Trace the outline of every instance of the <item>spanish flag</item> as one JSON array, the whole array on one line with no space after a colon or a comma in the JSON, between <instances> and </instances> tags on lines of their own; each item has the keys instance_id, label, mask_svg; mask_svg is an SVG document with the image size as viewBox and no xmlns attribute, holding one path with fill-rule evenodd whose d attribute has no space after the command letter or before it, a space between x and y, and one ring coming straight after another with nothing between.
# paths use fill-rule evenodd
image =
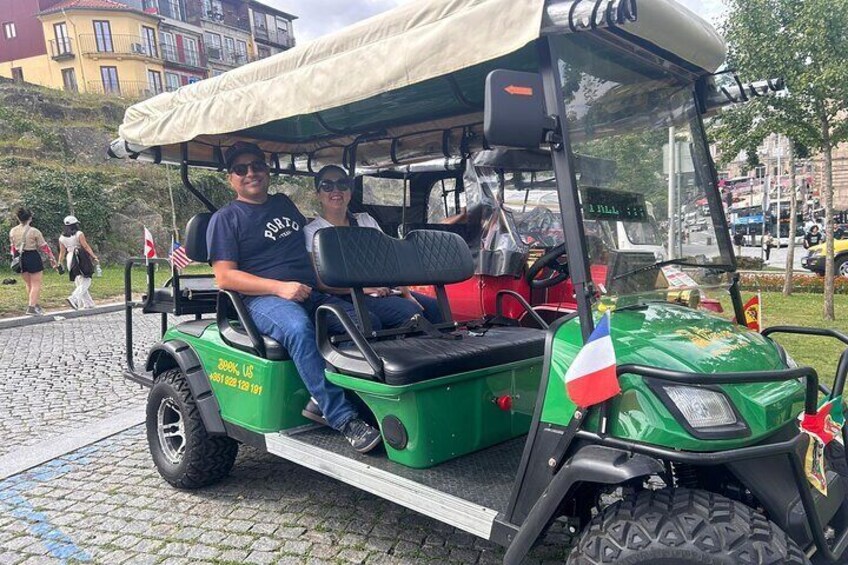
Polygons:
<instances>
[{"instance_id":1,"label":"spanish flag","mask_svg":"<svg viewBox=\"0 0 848 565\"><path fill-rule=\"evenodd\" d=\"M744 305L744 309L746 325L749 329L759 332L761 329L761 297L759 293Z\"/></svg>"}]
</instances>

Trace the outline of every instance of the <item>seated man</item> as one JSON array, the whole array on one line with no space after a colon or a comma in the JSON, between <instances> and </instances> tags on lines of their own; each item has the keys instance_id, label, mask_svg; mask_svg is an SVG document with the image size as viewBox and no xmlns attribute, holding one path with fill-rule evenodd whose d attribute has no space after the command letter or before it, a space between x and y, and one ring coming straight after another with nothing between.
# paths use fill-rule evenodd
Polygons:
<instances>
[{"instance_id":1,"label":"seated man","mask_svg":"<svg viewBox=\"0 0 848 565\"><path fill-rule=\"evenodd\" d=\"M364 453L376 447L381 441L380 432L358 417L356 409L346 397L344 391L326 380L324 372L325 363L317 348L313 314L319 305L331 302L342 305L352 318L355 314L352 305L336 297L315 291L316 279L311 260L306 250L303 227L307 221L290 199L282 194L269 195L269 168L262 150L252 143L238 142L227 151L225 158L229 182L236 194L236 199L216 212L211 218L207 233L209 256L219 288L241 293L252 318L259 331L281 343L288 351L311 395L316 401L328 424L342 434L357 451ZM379 328L379 320L372 319L375 328Z\"/></svg>"},{"instance_id":2,"label":"seated man","mask_svg":"<svg viewBox=\"0 0 848 565\"><path fill-rule=\"evenodd\" d=\"M348 208L351 198L352 180L343 168L328 164L315 175L315 185L321 207L320 215L305 227L306 245L311 254L315 233L322 228L348 226L368 227L381 230L377 222L369 213L352 214ZM397 290L398 296L394 296L391 288L365 288L366 304L369 311L378 317L383 327L398 327L409 321L414 314L422 313L426 319L432 323L439 323L443 321L437 301L433 298L420 293L410 291L408 287L401 287ZM350 289L336 289L321 286L321 290L347 296Z\"/></svg>"}]
</instances>

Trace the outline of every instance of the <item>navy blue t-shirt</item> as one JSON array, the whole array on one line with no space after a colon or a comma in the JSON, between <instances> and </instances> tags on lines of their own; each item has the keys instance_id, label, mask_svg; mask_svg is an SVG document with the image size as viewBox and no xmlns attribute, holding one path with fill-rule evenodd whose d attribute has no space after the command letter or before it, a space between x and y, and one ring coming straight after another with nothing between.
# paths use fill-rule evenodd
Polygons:
<instances>
[{"instance_id":1,"label":"navy blue t-shirt","mask_svg":"<svg viewBox=\"0 0 848 565\"><path fill-rule=\"evenodd\" d=\"M251 204L240 201L233 201L213 214L207 229L207 245L210 261L232 261L238 264L238 269L263 278L297 282L315 287L316 279L311 260L306 248L303 230L307 220L288 197L282 194L274 194L264 204Z\"/></svg>"}]
</instances>

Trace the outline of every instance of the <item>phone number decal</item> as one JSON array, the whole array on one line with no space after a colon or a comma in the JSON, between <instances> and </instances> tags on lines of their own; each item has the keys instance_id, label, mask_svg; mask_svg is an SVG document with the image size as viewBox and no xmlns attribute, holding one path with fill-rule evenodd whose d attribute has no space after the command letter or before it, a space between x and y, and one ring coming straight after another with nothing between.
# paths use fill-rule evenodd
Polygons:
<instances>
[{"instance_id":1,"label":"phone number decal","mask_svg":"<svg viewBox=\"0 0 848 565\"><path fill-rule=\"evenodd\" d=\"M254 395L261 395L264 386L250 382L254 374L254 366L250 364L244 364L240 365L233 361L219 358L217 369L219 370L210 374L210 379L213 383L217 383L236 390Z\"/></svg>"}]
</instances>

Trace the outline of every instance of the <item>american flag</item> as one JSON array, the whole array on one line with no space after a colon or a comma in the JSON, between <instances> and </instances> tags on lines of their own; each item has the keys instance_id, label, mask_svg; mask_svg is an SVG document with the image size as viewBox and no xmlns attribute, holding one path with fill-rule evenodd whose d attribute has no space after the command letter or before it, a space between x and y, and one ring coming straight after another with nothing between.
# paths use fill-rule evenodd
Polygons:
<instances>
[{"instance_id":1,"label":"american flag","mask_svg":"<svg viewBox=\"0 0 848 565\"><path fill-rule=\"evenodd\" d=\"M191 263L191 261L186 254L185 249L181 246L179 242L174 241L171 252L168 256L173 267L178 270L182 270Z\"/></svg>"}]
</instances>

